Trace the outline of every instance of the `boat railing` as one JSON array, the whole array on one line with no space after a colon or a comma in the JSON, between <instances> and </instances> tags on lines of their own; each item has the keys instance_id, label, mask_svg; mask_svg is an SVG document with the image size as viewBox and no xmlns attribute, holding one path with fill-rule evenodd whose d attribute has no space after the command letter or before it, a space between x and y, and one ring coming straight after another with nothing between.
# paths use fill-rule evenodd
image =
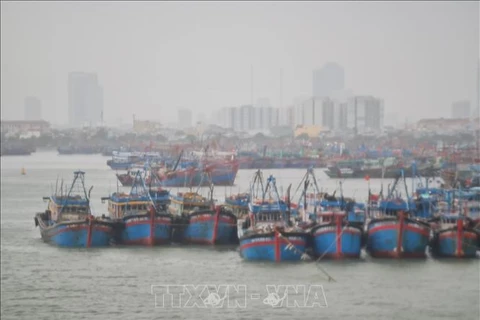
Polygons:
<instances>
[{"instance_id":1,"label":"boat railing","mask_svg":"<svg viewBox=\"0 0 480 320\"><path fill-rule=\"evenodd\" d=\"M77 221L81 221L87 219L90 215L89 213L85 212L76 212L72 213L68 212L63 212L58 222Z\"/></svg>"},{"instance_id":2,"label":"boat railing","mask_svg":"<svg viewBox=\"0 0 480 320\"><path fill-rule=\"evenodd\" d=\"M261 212L256 214L255 216L255 220L258 222L278 222L283 220L282 214L283 213L279 211L275 211L273 212Z\"/></svg>"}]
</instances>

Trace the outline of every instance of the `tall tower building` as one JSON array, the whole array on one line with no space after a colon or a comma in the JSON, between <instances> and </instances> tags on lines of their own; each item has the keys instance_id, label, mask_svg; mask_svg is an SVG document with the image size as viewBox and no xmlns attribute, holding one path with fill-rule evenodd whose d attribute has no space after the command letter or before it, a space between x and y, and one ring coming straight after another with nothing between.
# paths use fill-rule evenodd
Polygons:
<instances>
[{"instance_id":1,"label":"tall tower building","mask_svg":"<svg viewBox=\"0 0 480 320\"><path fill-rule=\"evenodd\" d=\"M99 125L103 120L103 88L98 83L97 75L93 73L75 72L71 72L68 77L69 116L69 124L72 126L77 127L85 125L94 126Z\"/></svg>"},{"instance_id":2,"label":"tall tower building","mask_svg":"<svg viewBox=\"0 0 480 320\"><path fill-rule=\"evenodd\" d=\"M326 64L321 68L317 69L313 71L312 91L313 97L329 97L335 92L339 91L344 90L345 86L345 82L344 69L340 65L336 63L331 62Z\"/></svg>"}]
</instances>

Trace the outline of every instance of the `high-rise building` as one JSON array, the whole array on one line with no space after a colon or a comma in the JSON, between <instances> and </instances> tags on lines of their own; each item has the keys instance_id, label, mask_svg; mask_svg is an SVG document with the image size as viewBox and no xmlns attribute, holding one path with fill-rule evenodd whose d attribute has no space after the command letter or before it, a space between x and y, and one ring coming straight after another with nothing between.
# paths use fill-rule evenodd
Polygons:
<instances>
[{"instance_id":1,"label":"high-rise building","mask_svg":"<svg viewBox=\"0 0 480 320\"><path fill-rule=\"evenodd\" d=\"M344 118L338 122L346 123L346 127L351 130L356 134L370 133L372 132L377 133L383 131L384 119L384 104L383 100L370 96L356 96L349 99L346 110L347 110L346 114L342 114Z\"/></svg>"},{"instance_id":2,"label":"high-rise building","mask_svg":"<svg viewBox=\"0 0 480 320\"><path fill-rule=\"evenodd\" d=\"M336 63L331 62L326 64L321 68L313 71L312 94L316 97L329 97L336 92L340 91L344 89L345 85L344 69L340 65Z\"/></svg>"},{"instance_id":3,"label":"high-rise building","mask_svg":"<svg viewBox=\"0 0 480 320\"><path fill-rule=\"evenodd\" d=\"M223 108L216 114L217 124L223 127L232 129L236 131L267 130L280 124L281 110L270 106L260 107L254 107L250 105L243 105L239 107L227 107Z\"/></svg>"},{"instance_id":4,"label":"high-rise building","mask_svg":"<svg viewBox=\"0 0 480 320\"><path fill-rule=\"evenodd\" d=\"M335 129L339 130L340 131L347 129L347 121L348 103L346 102L337 102L335 106Z\"/></svg>"},{"instance_id":5,"label":"high-rise building","mask_svg":"<svg viewBox=\"0 0 480 320\"><path fill-rule=\"evenodd\" d=\"M295 107L293 106L291 106L286 108L286 122L285 124L293 128L294 127L296 122L295 117Z\"/></svg>"},{"instance_id":6,"label":"high-rise building","mask_svg":"<svg viewBox=\"0 0 480 320\"><path fill-rule=\"evenodd\" d=\"M24 105L24 117L26 121L31 121L42 120L41 117L41 102L38 98L30 96L25 98Z\"/></svg>"},{"instance_id":7,"label":"high-rise building","mask_svg":"<svg viewBox=\"0 0 480 320\"><path fill-rule=\"evenodd\" d=\"M470 101L466 100L461 100L463 101L457 101L453 103L452 102L451 111L451 116L452 118L461 119L470 118L471 114L471 106Z\"/></svg>"},{"instance_id":8,"label":"high-rise building","mask_svg":"<svg viewBox=\"0 0 480 320\"><path fill-rule=\"evenodd\" d=\"M335 125L334 101L327 97L322 98L320 97L314 97L305 101L296 107L295 118L295 125L312 126L318 126L322 127L326 129L333 129Z\"/></svg>"},{"instance_id":9,"label":"high-rise building","mask_svg":"<svg viewBox=\"0 0 480 320\"><path fill-rule=\"evenodd\" d=\"M186 109L184 108L178 110L178 124L181 129L184 129L192 127L192 113L190 109Z\"/></svg>"},{"instance_id":10,"label":"high-rise building","mask_svg":"<svg viewBox=\"0 0 480 320\"><path fill-rule=\"evenodd\" d=\"M196 122L199 123L205 123L203 124L207 123L207 117L205 113L198 113L196 118Z\"/></svg>"},{"instance_id":11,"label":"high-rise building","mask_svg":"<svg viewBox=\"0 0 480 320\"><path fill-rule=\"evenodd\" d=\"M279 126L288 126L292 127L295 125L294 120L295 112L295 108L291 106L287 107L279 108L276 111L278 119L277 124Z\"/></svg>"},{"instance_id":12,"label":"high-rise building","mask_svg":"<svg viewBox=\"0 0 480 320\"><path fill-rule=\"evenodd\" d=\"M68 77L69 116L69 124L76 127L86 125L95 126L103 122L103 88L98 83L97 75L93 73L71 72Z\"/></svg>"}]
</instances>

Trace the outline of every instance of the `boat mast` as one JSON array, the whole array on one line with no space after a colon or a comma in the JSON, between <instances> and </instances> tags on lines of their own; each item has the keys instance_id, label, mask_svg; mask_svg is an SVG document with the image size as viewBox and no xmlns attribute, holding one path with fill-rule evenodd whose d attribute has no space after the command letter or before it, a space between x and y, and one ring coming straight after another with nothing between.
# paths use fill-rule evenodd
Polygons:
<instances>
[{"instance_id":1,"label":"boat mast","mask_svg":"<svg viewBox=\"0 0 480 320\"><path fill-rule=\"evenodd\" d=\"M476 139L476 145L477 161L480 161L480 57L477 62L477 118Z\"/></svg>"}]
</instances>

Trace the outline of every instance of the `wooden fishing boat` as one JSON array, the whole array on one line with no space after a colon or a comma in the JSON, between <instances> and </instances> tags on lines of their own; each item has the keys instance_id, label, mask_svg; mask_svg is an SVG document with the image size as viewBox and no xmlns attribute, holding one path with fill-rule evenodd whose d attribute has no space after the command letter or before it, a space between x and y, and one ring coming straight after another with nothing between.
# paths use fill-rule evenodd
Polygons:
<instances>
[{"instance_id":1,"label":"wooden fishing boat","mask_svg":"<svg viewBox=\"0 0 480 320\"><path fill-rule=\"evenodd\" d=\"M365 210L358 205L351 199L344 199L342 190L340 200L333 195L329 196L320 192L313 169L309 169L299 186L303 183L304 189L300 198L299 203L303 204L301 209L304 223L308 222L305 226L311 234L312 238L312 246L313 256L339 259L348 257L357 258L361 255L363 227L365 219ZM314 190L308 190L311 185Z\"/></svg>"},{"instance_id":2,"label":"wooden fishing boat","mask_svg":"<svg viewBox=\"0 0 480 320\"><path fill-rule=\"evenodd\" d=\"M102 201L108 200L108 211L112 220L123 222L123 229L117 235L116 239L118 243L128 245L145 245L150 246L170 243L172 238L172 215L167 212L167 207L170 201L169 195L169 191L158 187L153 187L147 188L144 177L142 175L141 171L137 171L131 191L128 194L119 192L113 193L110 197L102 198Z\"/></svg>"},{"instance_id":3,"label":"wooden fishing boat","mask_svg":"<svg viewBox=\"0 0 480 320\"><path fill-rule=\"evenodd\" d=\"M68 191L64 192L62 187L49 197L44 197L44 200L48 201L48 208L45 212L36 214L35 219L35 225L39 226L42 238L46 242L54 244L63 247L97 247L109 245L113 232L113 224L108 219L100 218L96 218L92 215L90 205L90 193L93 187L89 190L88 195L85 187L83 171L76 171L74 174L74 179Z\"/></svg>"},{"instance_id":4,"label":"wooden fishing boat","mask_svg":"<svg viewBox=\"0 0 480 320\"><path fill-rule=\"evenodd\" d=\"M216 206L212 197L213 193L213 185L211 185L209 197L204 197L197 192L180 192L171 196L171 203L169 207L169 211L175 218L175 232L174 241L189 244L206 244L210 245L227 244L234 244L238 242L237 233L237 219L230 209L223 206Z\"/></svg>"},{"instance_id":5,"label":"wooden fishing boat","mask_svg":"<svg viewBox=\"0 0 480 320\"><path fill-rule=\"evenodd\" d=\"M249 204L249 216L242 227L243 231L240 240L240 254L245 260L252 261L259 261L263 260L276 262L287 261L299 261L307 258L306 251L309 238L309 234L304 230L293 225L289 218L288 205L280 197L277 190L275 178L271 176L267 179L267 183L263 189L263 180L258 170L254 180L258 185L252 184L252 197ZM256 186L260 194L254 192Z\"/></svg>"},{"instance_id":6,"label":"wooden fishing boat","mask_svg":"<svg viewBox=\"0 0 480 320\"><path fill-rule=\"evenodd\" d=\"M476 230L474 221L464 215L454 214L444 215L436 219L437 225L434 230L433 237L429 245L431 253L435 256L440 257L465 258L472 258L476 257L476 252L478 248L480 239L480 233Z\"/></svg>"}]
</instances>

